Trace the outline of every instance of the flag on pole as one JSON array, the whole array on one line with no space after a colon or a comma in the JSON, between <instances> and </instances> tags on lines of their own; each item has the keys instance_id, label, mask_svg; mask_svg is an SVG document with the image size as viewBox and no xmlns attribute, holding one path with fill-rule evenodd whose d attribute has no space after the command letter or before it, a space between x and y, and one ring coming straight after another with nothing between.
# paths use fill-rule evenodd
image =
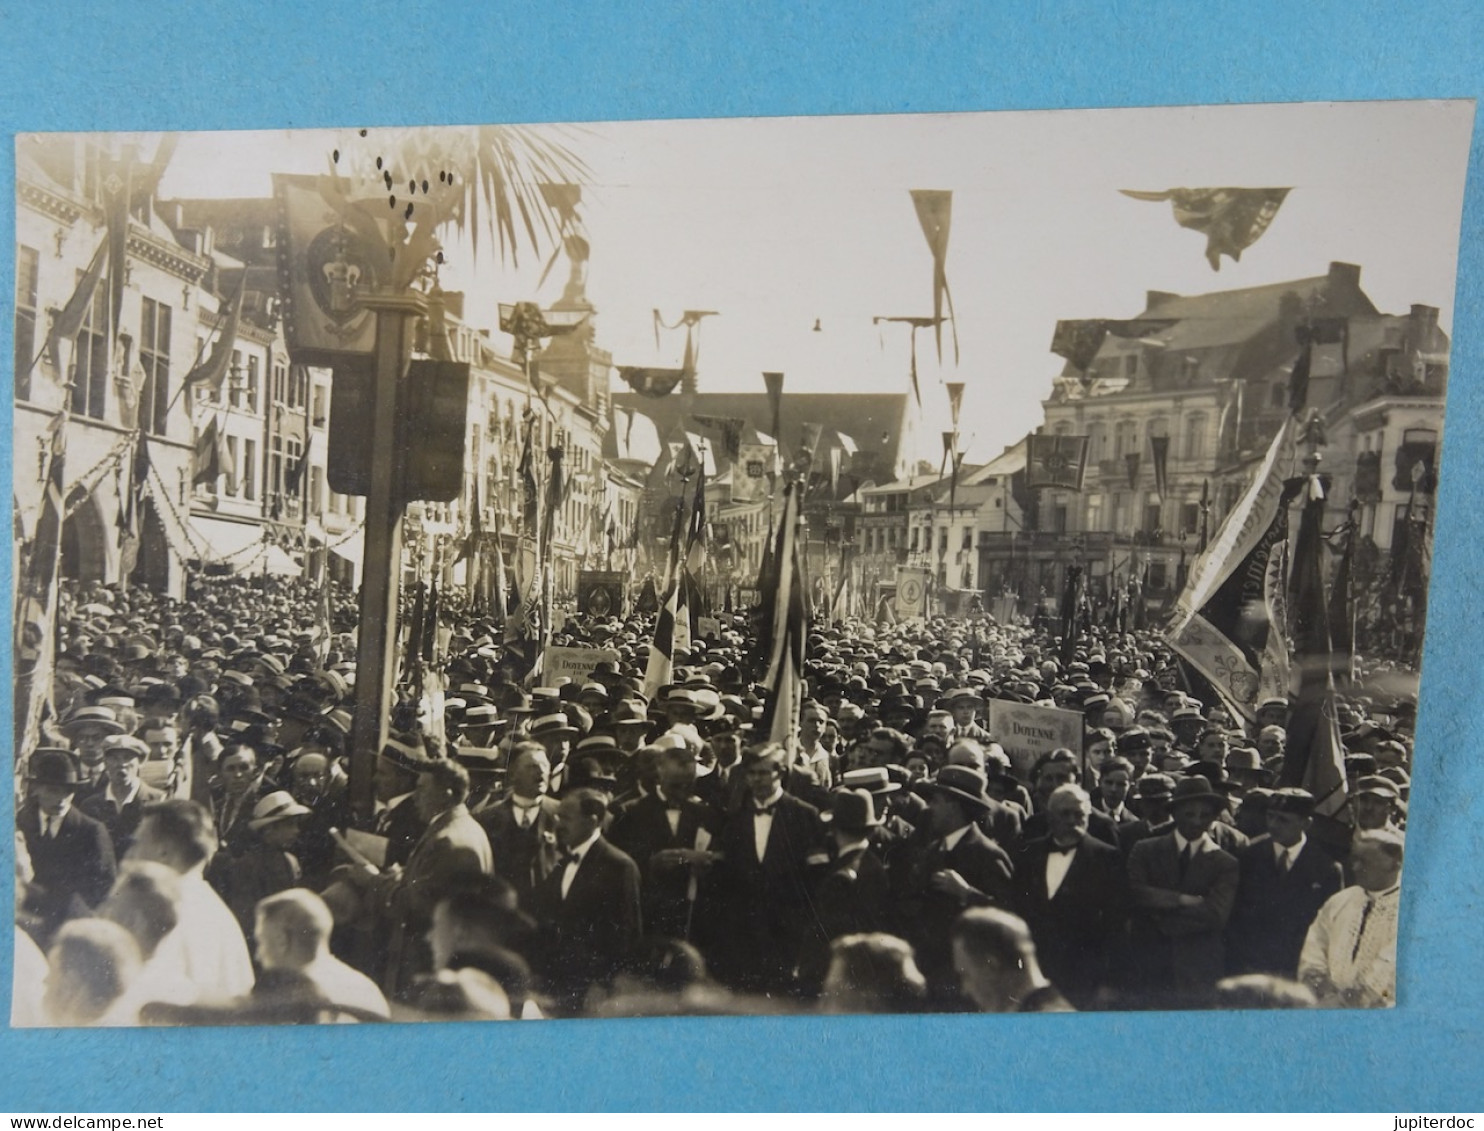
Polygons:
<instances>
[{"instance_id":1,"label":"flag on pole","mask_svg":"<svg viewBox=\"0 0 1484 1131\"><path fill-rule=\"evenodd\" d=\"M23 554L17 580L14 656L14 751L17 762L22 766L40 740L40 726L52 709L58 571L64 518L65 452L65 432L67 415L65 411L57 415L49 428L46 484L35 531Z\"/></svg>"},{"instance_id":2,"label":"flag on pole","mask_svg":"<svg viewBox=\"0 0 1484 1131\"><path fill-rule=\"evenodd\" d=\"M224 472L224 466L228 462L217 418L213 416L206 426L196 438L193 460L194 468L192 484L213 485Z\"/></svg>"},{"instance_id":3,"label":"flag on pole","mask_svg":"<svg viewBox=\"0 0 1484 1131\"><path fill-rule=\"evenodd\" d=\"M1082 490L1085 475L1088 445L1087 436L1031 434L1027 439L1026 486L1030 489L1049 487L1078 491Z\"/></svg>"},{"instance_id":4,"label":"flag on pole","mask_svg":"<svg viewBox=\"0 0 1484 1131\"><path fill-rule=\"evenodd\" d=\"M808 626L807 600L798 534L801 483L796 481L785 485L782 513L775 541L774 560L777 565L778 584L774 590L763 594L771 625L768 668L763 682L767 688L763 716L758 729L768 736L768 741L784 744L791 765L797 749L797 729L802 697L802 682Z\"/></svg>"},{"instance_id":5,"label":"flag on pole","mask_svg":"<svg viewBox=\"0 0 1484 1131\"><path fill-rule=\"evenodd\" d=\"M104 237L67 304L56 315L47 331L45 349L58 362L63 384L69 375L61 372L59 346L62 341L74 342L93 305L98 286L106 269L111 241Z\"/></svg>"},{"instance_id":6,"label":"flag on pole","mask_svg":"<svg viewBox=\"0 0 1484 1131\"><path fill-rule=\"evenodd\" d=\"M1282 469L1291 466L1296 425L1291 417L1275 436L1248 488L1191 569L1167 635L1171 646L1250 722L1262 697L1287 695L1287 649L1282 637L1285 625L1282 568L1283 549L1288 536L1288 505L1298 488L1285 481Z\"/></svg>"},{"instance_id":7,"label":"flag on pole","mask_svg":"<svg viewBox=\"0 0 1484 1131\"><path fill-rule=\"evenodd\" d=\"M1308 790L1314 797L1316 815L1336 820L1346 812L1345 752L1339 731L1335 696L1334 663L1328 601L1325 594L1322 527L1326 494L1320 475L1311 474L1295 481L1306 496L1294 545L1292 573L1294 662L1299 667L1299 688L1287 728L1287 745L1281 778L1283 786L1296 786Z\"/></svg>"},{"instance_id":8,"label":"flag on pole","mask_svg":"<svg viewBox=\"0 0 1484 1131\"><path fill-rule=\"evenodd\" d=\"M180 396L197 385L219 390L230 369L233 347L236 342L245 291L246 274L244 270L236 292L232 299L220 309L214 330L217 336L208 354L187 372L176 395Z\"/></svg>"},{"instance_id":9,"label":"flag on pole","mask_svg":"<svg viewBox=\"0 0 1484 1131\"><path fill-rule=\"evenodd\" d=\"M310 460L310 454L314 441L314 435L312 431L300 455L289 470L285 480L285 488L286 492L297 497L302 496L303 486Z\"/></svg>"},{"instance_id":10,"label":"flag on pole","mask_svg":"<svg viewBox=\"0 0 1484 1131\"><path fill-rule=\"evenodd\" d=\"M944 385L948 394L952 426L957 430L959 421L963 395L966 383L961 382L949 382Z\"/></svg>"},{"instance_id":11,"label":"flag on pole","mask_svg":"<svg viewBox=\"0 0 1484 1131\"><path fill-rule=\"evenodd\" d=\"M1177 224L1183 227L1203 233L1207 236L1206 257L1213 270L1220 270L1220 258L1224 253L1237 263L1243 251L1263 236L1292 188L1253 188L1217 187L1213 188L1177 188L1156 192L1129 190L1120 190L1124 195L1137 200L1155 202L1170 201Z\"/></svg>"},{"instance_id":12,"label":"flag on pole","mask_svg":"<svg viewBox=\"0 0 1484 1131\"><path fill-rule=\"evenodd\" d=\"M942 328L945 302L952 325L955 362L960 358L953 303L946 276L946 262L951 224L952 192L945 190L909 190L933 260L933 320L938 357L942 361Z\"/></svg>"},{"instance_id":13,"label":"flag on pole","mask_svg":"<svg viewBox=\"0 0 1484 1131\"><path fill-rule=\"evenodd\" d=\"M648 655L644 687L646 698L653 700L660 689L672 682L675 652L689 648L688 614L682 612L680 547L683 522L683 508L678 507L674 517L667 567L667 581L664 598L659 607L657 620ZM685 649L680 648L681 623L685 624Z\"/></svg>"}]
</instances>

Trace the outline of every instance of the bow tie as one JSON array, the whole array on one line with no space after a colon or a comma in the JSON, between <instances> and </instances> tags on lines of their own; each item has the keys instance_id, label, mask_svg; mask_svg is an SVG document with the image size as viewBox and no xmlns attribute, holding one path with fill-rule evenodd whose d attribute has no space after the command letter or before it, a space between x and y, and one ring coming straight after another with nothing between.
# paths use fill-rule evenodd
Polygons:
<instances>
[{"instance_id":1,"label":"bow tie","mask_svg":"<svg viewBox=\"0 0 1484 1131\"><path fill-rule=\"evenodd\" d=\"M753 816L771 815L777 806L777 802L767 805L754 805L753 810Z\"/></svg>"},{"instance_id":2,"label":"bow tie","mask_svg":"<svg viewBox=\"0 0 1484 1131\"><path fill-rule=\"evenodd\" d=\"M569 851L561 854L559 861L564 867L570 865L576 865L580 863L581 859L579 854L573 851Z\"/></svg>"},{"instance_id":3,"label":"bow tie","mask_svg":"<svg viewBox=\"0 0 1484 1131\"><path fill-rule=\"evenodd\" d=\"M1076 850L1080 845L1080 841L1067 845L1059 845L1054 842L1050 842L1048 846L1049 853L1054 854L1069 854Z\"/></svg>"}]
</instances>

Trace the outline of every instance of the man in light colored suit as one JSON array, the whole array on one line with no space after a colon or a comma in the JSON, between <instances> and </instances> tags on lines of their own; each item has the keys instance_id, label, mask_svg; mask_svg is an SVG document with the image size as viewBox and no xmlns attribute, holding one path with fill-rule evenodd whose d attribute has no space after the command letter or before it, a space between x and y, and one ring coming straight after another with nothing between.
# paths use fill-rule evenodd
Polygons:
<instances>
[{"instance_id":1,"label":"man in light colored suit","mask_svg":"<svg viewBox=\"0 0 1484 1131\"><path fill-rule=\"evenodd\" d=\"M1132 902L1139 912L1134 921L1134 949L1141 966L1142 1004L1164 1006L1205 1004L1225 970L1225 929L1234 906L1240 871L1237 859L1218 847L1208 834L1226 801L1205 777L1185 778L1176 784L1169 803L1175 827L1168 833L1136 842L1129 853L1128 874Z\"/></svg>"}]
</instances>

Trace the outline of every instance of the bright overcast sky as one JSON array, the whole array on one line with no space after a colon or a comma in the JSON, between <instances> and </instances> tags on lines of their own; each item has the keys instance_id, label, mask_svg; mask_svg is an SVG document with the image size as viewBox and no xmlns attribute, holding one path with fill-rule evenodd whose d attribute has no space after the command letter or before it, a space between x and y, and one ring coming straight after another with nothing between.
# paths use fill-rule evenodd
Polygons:
<instances>
[{"instance_id":1,"label":"bright overcast sky","mask_svg":"<svg viewBox=\"0 0 1484 1131\"><path fill-rule=\"evenodd\" d=\"M955 367L947 335L940 368L930 330L918 335L927 448L948 417L942 380L966 382L962 427L974 459L987 459L1040 422L1040 402L1063 362L1047 351L1058 318L1135 316L1148 289L1200 293L1321 275L1333 259L1361 265L1363 287L1383 312L1403 312L1414 302L1437 306L1449 331L1472 104L1397 102L1124 110L616 123L583 126L562 135L594 171L582 207L592 246L588 293L597 308L597 337L621 365L678 365L684 335L676 331L656 350L651 309L673 320L686 308L721 312L703 323L699 381L702 391L763 391L762 370L783 370L790 390L891 391L908 389L908 330L871 325L873 315L930 315L932 262L907 191L948 188L954 192L948 277L957 313L961 360ZM256 196L271 193L270 172L322 172L329 152L354 137L348 130L184 135L161 190L164 196ZM1131 201L1116 190L1227 185L1294 187L1264 238L1214 273L1204 258L1205 236L1176 226L1168 204ZM468 291L467 320L497 328L495 303L535 297L547 305L561 294L564 264L536 291L542 257L523 254L519 271L453 244L443 286Z\"/></svg>"}]
</instances>

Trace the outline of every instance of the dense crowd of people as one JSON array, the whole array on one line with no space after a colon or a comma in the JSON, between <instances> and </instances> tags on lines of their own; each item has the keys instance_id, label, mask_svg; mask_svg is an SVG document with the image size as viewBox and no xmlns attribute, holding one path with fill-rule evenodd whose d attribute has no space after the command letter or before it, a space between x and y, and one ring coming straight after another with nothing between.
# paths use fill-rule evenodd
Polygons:
<instances>
[{"instance_id":1,"label":"dense crowd of people","mask_svg":"<svg viewBox=\"0 0 1484 1131\"><path fill-rule=\"evenodd\" d=\"M1248 725L1189 693L1159 632L1090 627L1070 646L1048 625L1002 625L988 618L819 625L810 633L798 732L787 744L768 740L745 616L720 616L720 632L675 658L672 682L645 696L648 620L569 616L553 643L611 650L584 678L527 688L512 676L499 625L445 600L434 694L414 694L425 673L412 669L375 764L375 814L352 812L348 748L357 671L348 603L298 583L195 578L186 600L70 582L63 591L51 720L17 764L17 938L13 1021L25 1025L117 1025L777 1012L1036 1011L1215 1007L1383 1006L1394 1001L1396 925L1415 703L1348 689L1340 704L1348 800L1342 821L1316 815L1316 798L1283 782L1288 702L1266 700ZM1081 745L1012 759L988 723L992 699L1065 708L1083 716Z\"/></svg>"}]
</instances>

